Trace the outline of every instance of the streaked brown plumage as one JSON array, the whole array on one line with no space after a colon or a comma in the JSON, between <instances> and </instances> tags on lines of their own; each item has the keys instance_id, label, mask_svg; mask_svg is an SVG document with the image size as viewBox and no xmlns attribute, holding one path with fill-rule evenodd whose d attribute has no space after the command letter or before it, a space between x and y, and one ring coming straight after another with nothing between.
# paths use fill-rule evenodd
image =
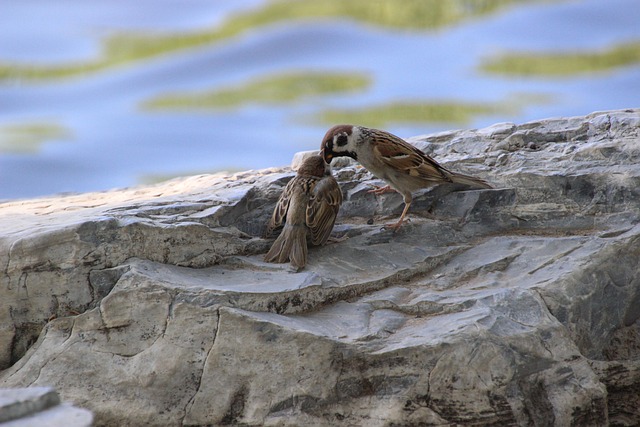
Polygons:
<instances>
[{"instance_id":1,"label":"streaked brown plumage","mask_svg":"<svg viewBox=\"0 0 640 427\"><path fill-rule=\"evenodd\" d=\"M342 202L342 194L338 184L332 175L328 164L319 156L315 155L305 159L297 172L296 176L288 183L278 201L267 227L267 235L271 234L285 223L282 231L265 257L266 262L284 263L289 260L292 266L298 270L306 266L307 254L307 241L314 245L321 245L326 242L333 228L338 211Z\"/></svg>"},{"instance_id":2,"label":"streaked brown plumage","mask_svg":"<svg viewBox=\"0 0 640 427\"><path fill-rule=\"evenodd\" d=\"M325 161L329 164L334 157L347 156L356 160L374 175L388 183L387 187L373 190L376 195L388 191L392 188L403 195L405 206L398 222L388 226L397 230L401 225L412 201L412 192L420 189L445 183L454 184L462 184L472 188L483 189L492 188L488 183L481 179L449 171L417 148L398 137L385 131L352 125L337 125L328 130L322 142L321 153Z\"/></svg>"}]
</instances>

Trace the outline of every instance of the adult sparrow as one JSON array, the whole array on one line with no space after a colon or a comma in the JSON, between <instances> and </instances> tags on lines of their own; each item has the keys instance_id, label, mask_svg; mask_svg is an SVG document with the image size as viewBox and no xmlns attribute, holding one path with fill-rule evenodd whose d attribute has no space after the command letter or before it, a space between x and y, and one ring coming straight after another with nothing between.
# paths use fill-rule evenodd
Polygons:
<instances>
[{"instance_id":1,"label":"adult sparrow","mask_svg":"<svg viewBox=\"0 0 640 427\"><path fill-rule=\"evenodd\" d=\"M412 191L445 183L466 185L472 188L483 189L492 188L488 183L481 179L449 171L419 149L400 138L385 131L352 125L337 125L328 130L322 142L321 154L326 162L330 163L334 157L347 156L356 160L374 175L388 183L387 187L377 188L372 193L379 194L395 190L403 195L405 205L399 221L386 227L396 230L401 226L412 201Z\"/></svg>"},{"instance_id":2,"label":"adult sparrow","mask_svg":"<svg viewBox=\"0 0 640 427\"><path fill-rule=\"evenodd\" d=\"M329 165L325 162L321 156L315 155L305 159L299 168L296 175L286 186L277 203L271 218L267 226L267 235L271 234L284 223L284 227L265 257L265 261L270 262L283 263L289 260L292 266L298 270L305 266L307 258L307 241L314 245L321 245L326 242L331 232L342 201L342 195L340 187L331 173Z\"/></svg>"}]
</instances>

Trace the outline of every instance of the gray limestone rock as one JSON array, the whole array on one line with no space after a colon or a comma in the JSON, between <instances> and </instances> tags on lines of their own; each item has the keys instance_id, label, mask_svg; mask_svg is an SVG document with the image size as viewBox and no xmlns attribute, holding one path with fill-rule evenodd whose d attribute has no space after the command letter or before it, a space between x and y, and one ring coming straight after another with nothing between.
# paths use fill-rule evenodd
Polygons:
<instances>
[{"instance_id":1,"label":"gray limestone rock","mask_svg":"<svg viewBox=\"0 0 640 427\"><path fill-rule=\"evenodd\" d=\"M460 425L631 425L639 423L640 345L640 110L624 110L521 124L501 123L485 129L447 132L409 139L448 168L487 179L496 189L467 191L444 186L418 192L406 223L396 234L380 228L399 214L403 203L398 194L372 195L367 189L380 182L355 163L346 161L333 169L346 197L333 235L348 238L310 250L307 268L295 275L284 265L264 263L262 259L271 242L260 237L278 196L294 172L289 168L190 177L148 187L0 204L0 387L54 386L64 400L94 412L96 425Z\"/></svg>"},{"instance_id":2,"label":"gray limestone rock","mask_svg":"<svg viewBox=\"0 0 640 427\"><path fill-rule=\"evenodd\" d=\"M61 426L74 427L87 427L92 425L93 417L90 411L67 404L61 404L59 396L51 387L33 387L29 388L9 389L0 389L0 423L4 427L57 427Z\"/></svg>"}]
</instances>

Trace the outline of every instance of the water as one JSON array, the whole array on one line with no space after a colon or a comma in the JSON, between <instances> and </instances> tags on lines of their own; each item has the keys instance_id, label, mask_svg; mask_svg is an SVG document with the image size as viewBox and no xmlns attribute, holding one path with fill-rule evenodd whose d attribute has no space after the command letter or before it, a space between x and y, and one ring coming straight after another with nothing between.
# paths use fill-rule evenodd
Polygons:
<instances>
[{"instance_id":1,"label":"water","mask_svg":"<svg viewBox=\"0 0 640 427\"><path fill-rule=\"evenodd\" d=\"M299 0L292 18L284 19L286 8L265 19L272 1L249 0L229 2L197 0L93 1L0 1L0 199L23 198L65 192L82 192L130 186L179 175L288 165L294 152L317 148L326 129L338 121L382 127L403 137L450 129L483 127L501 121L523 122L548 117L582 115L595 111L640 107L640 11L636 0L532 1L499 0L479 2L464 0L445 2L463 17L421 26L422 16L395 16L410 3L405 0L368 2L374 13L368 18L350 17L348 12L327 13L339 3L328 0ZM180 49L171 47L180 37L165 37L159 49L165 53L105 54L105 40L134 31L154 41L168 34L205 34L211 40ZM491 72L488 65L511 53L521 53L528 75L497 64ZM360 81L352 87L324 88L323 75L340 73ZM204 108L190 107L196 94L233 90ZM563 69L559 74L537 69L549 54L559 54L551 60ZM182 98L170 108L148 107L150 102L171 95ZM303 97L291 75L320 85ZM51 65L65 65L69 70L64 78L56 77ZM501 6L481 14L472 9L480 4ZM116 43L117 49L136 44L125 36ZM238 14L257 22L245 25ZM589 71L592 62L606 64Z\"/></svg>"}]
</instances>

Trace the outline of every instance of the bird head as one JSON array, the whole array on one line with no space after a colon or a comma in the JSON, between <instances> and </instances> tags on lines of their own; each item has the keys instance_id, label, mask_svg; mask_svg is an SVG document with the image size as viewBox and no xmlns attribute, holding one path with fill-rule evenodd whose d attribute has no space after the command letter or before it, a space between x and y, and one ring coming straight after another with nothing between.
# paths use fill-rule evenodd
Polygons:
<instances>
[{"instance_id":1,"label":"bird head","mask_svg":"<svg viewBox=\"0 0 640 427\"><path fill-rule=\"evenodd\" d=\"M300 176L321 177L332 174L329 165L325 162L321 156L317 155L306 157L298 169L297 174Z\"/></svg>"},{"instance_id":2,"label":"bird head","mask_svg":"<svg viewBox=\"0 0 640 427\"><path fill-rule=\"evenodd\" d=\"M329 164L334 157L347 156L357 160L356 145L357 127L352 125L336 125L328 130L323 139L321 147L321 154L326 162Z\"/></svg>"}]
</instances>

